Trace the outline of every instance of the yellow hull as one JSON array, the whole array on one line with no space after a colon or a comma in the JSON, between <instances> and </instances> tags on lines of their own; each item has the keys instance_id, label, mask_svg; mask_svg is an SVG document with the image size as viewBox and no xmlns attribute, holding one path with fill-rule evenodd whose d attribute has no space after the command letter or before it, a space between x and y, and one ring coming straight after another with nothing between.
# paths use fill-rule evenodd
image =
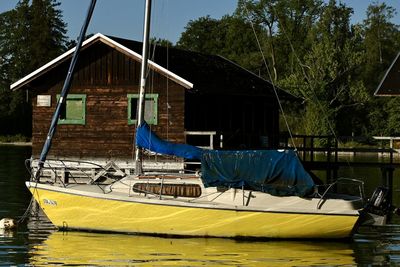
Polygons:
<instances>
[{"instance_id":1,"label":"yellow hull","mask_svg":"<svg viewBox=\"0 0 400 267\"><path fill-rule=\"evenodd\" d=\"M110 231L132 233L157 234L195 236L234 237L292 238L342 238L349 237L359 215L320 214L284 212L254 211L242 211L226 209L218 209L206 207L190 207L137 202L133 200L119 200L88 196L65 192L55 191L44 188L31 187L30 190L39 204L53 224L61 228L65 228L100 231Z\"/></svg>"}]
</instances>

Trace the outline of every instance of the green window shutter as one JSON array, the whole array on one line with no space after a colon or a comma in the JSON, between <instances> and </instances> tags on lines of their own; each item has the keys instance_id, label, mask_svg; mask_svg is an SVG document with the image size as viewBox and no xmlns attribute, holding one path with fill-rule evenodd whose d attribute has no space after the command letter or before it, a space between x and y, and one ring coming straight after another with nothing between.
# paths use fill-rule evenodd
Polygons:
<instances>
[{"instance_id":1,"label":"green window shutter","mask_svg":"<svg viewBox=\"0 0 400 267\"><path fill-rule=\"evenodd\" d=\"M86 95L84 94L71 94L69 95L68 95L66 100L66 104L62 110L60 116L58 123L59 124L72 124L85 125L86 121L85 122L86 112ZM60 97L60 95L57 95L57 101Z\"/></svg>"},{"instance_id":2,"label":"green window shutter","mask_svg":"<svg viewBox=\"0 0 400 267\"><path fill-rule=\"evenodd\" d=\"M158 123L158 94L146 94L145 97L145 103L144 118L147 123L153 125L157 125ZM129 125L136 124L137 120L137 106L139 101L139 95L137 94L129 94L127 95L128 99L128 123Z\"/></svg>"}]
</instances>

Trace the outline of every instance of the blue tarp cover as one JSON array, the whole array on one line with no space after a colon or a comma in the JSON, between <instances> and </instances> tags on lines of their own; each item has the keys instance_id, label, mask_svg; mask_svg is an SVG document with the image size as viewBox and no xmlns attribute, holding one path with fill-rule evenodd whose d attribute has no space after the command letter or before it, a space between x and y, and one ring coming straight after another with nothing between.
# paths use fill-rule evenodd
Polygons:
<instances>
[{"instance_id":1,"label":"blue tarp cover","mask_svg":"<svg viewBox=\"0 0 400 267\"><path fill-rule=\"evenodd\" d=\"M154 133L150 129L149 125L145 122L139 126L137 130L136 139L136 145L142 148L158 153L166 155L172 155L180 157L187 159L196 159L201 160L203 150L197 147L189 145L183 144L175 144L161 139Z\"/></svg>"},{"instance_id":2,"label":"blue tarp cover","mask_svg":"<svg viewBox=\"0 0 400 267\"><path fill-rule=\"evenodd\" d=\"M136 144L140 147L158 153L166 155L172 155L188 159L196 159L201 160L203 182L206 187L221 186L236 188L244 188L257 191L261 191L280 196L293 195L304 196L312 192L314 183L311 177L304 169L295 152L290 150L285 151L267 150L231 151L204 150L194 146L183 144L175 144L161 139L151 131L147 123L144 122L137 130L136 139Z\"/></svg>"},{"instance_id":3,"label":"blue tarp cover","mask_svg":"<svg viewBox=\"0 0 400 267\"><path fill-rule=\"evenodd\" d=\"M310 175L306 172L294 151L288 150L283 151L269 150L237 151L230 151L204 150L202 160L202 180L206 187L220 186L224 186L236 188L245 188L253 190L266 192L273 195L282 196L290 195L305 196L313 192L314 183Z\"/></svg>"}]
</instances>

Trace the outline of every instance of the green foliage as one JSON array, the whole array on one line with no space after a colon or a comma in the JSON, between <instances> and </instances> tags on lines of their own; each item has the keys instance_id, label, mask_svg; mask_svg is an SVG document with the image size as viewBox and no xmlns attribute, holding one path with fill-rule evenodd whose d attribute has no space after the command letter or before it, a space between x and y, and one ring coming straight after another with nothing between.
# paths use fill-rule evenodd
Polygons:
<instances>
[{"instance_id":1,"label":"green foliage","mask_svg":"<svg viewBox=\"0 0 400 267\"><path fill-rule=\"evenodd\" d=\"M55 0L20 0L14 9L0 14L0 119L0 123L8 127L0 127L0 134L11 134L22 133L26 135L31 135L31 105L26 91L20 91L10 92L9 89L11 83L16 81L49 61L63 52L66 48L66 25L62 20L61 11L57 9L60 4Z\"/></svg>"},{"instance_id":2,"label":"green foliage","mask_svg":"<svg viewBox=\"0 0 400 267\"><path fill-rule=\"evenodd\" d=\"M185 27L186 31L182 33L180 38L177 43L177 47L194 51L208 53L212 53L217 50L220 46L218 42L220 35L218 32L219 21L215 19L211 19L208 15L207 17L202 17L197 20L193 21L189 21L188 25ZM218 33L215 39L210 39L209 37Z\"/></svg>"},{"instance_id":3,"label":"green foliage","mask_svg":"<svg viewBox=\"0 0 400 267\"><path fill-rule=\"evenodd\" d=\"M374 2L368 7L365 20L359 24L351 25L350 20L354 10L345 5L345 1L301 0L239 0L235 14L225 16L220 19L213 19L207 16L189 22L177 43L177 47L203 53L218 54L277 84L277 85L302 99L302 104L291 105L288 116L295 134L332 134L332 129L339 135L400 135L400 100L388 98L376 98L372 96L383 75L400 49L400 27L390 22L396 10L384 3ZM0 134L26 132L30 127L30 108L28 104L26 92L8 92L10 84L57 56L75 43L66 39L66 25L62 20L62 16L58 0L20 0L14 9L0 14L0 123L8 127L0 127ZM173 47L171 43L165 40L154 40L156 43Z\"/></svg>"},{"instance_id":4,"label":"green foliage","mask_svg":"<svg viewBox=\"0 0 400 267\"><path fill-rule=\"evenodd\" d=\"M336 122L347 118L341 118L340 114L346 117L349 111L353 108L363 104L368 101L369 97L364 86L363 81L355 79L358 73L358 69L362 66L364 57L363 51L357 50L357 36L354 29L350 28L350 17L352 10L342 4L336 5L334 1L330 1L321 14L320 20L309 36L313 40L310 52L306 54L303 60L306 67L303 68L307 83L307 95L304 96L308 101L307 105L314 105L317 101L321 109L312 109L316 113L315 121L310 122L319 124L327 131L331 132L337 129ZM351 123L347 128L352 128Z\"/></svg>"},{"instance_id":5,"label":"green foliage","mask_svg":"<svg viewBox=\"0 0 400 267\"><path fill-rule=\"evenodd\" d=\"M238 0L238 5L234 14L217 20L206 17L190 22L177 45L187 49L214 54L221 54L269 80L275 83L280 87L303 99L303 105L297 105L289 110L288 117L294 133L301 134L332 134L332 130L338 135L366 135L400 134L400 113L394 100L376 99L373 94L381 78L400 48L400 27L390 22L395 12L394 8L385 4L373 3L369 6L363 23L351 25L352 8L346 6L345 1L299 0ZM256 36L260 45L258 48ZM267 61L264 65L263 58Z\"/></svg>"},{"instance_id":6,"label":"green foliage","mask_svg":"<svg viewBox=\"0 0 400 267\"><path fill-rule=\"evenodd\" d=\"M177 43L177 47L183 49L210 54L217 54L229 59L250 70L256 73L260 73L263 68L264 70L262 58L259 56L259 52L251 25L241 19L234 16L225 16L219 20L213 19L208 16L189 22ZM255 30L259 30L259 26Z\"/></svg>"},{"instance_id":7,"label":"green foliage","mask_svg":"<svg viewBox=\"0 0 400 267\"><path fill-rule=\"evenodd\" d=\"M390 98L388 102L386 104L385 109L388 115L387 124L387 134L393 136L399 135L400 133L400 99L398 98Z\"/></svg>"},{"instance_id":8,"label":"green foliage","mask_svg":"<svg viewBox=\"0 0 400 267\"><path fill-rule=\"evenodd\" d=\"M239 0L236 14L241 18L254 25L259 25L263 31L259 31L258 35L261 42L261 48L267 61L269 71L262 76L275 82L280 82L283 76L292 74L298 65L298 56L309 50L310 44L307 37L313 25L318 17L320 6L323 1L313 0L297 1L289 0L259 1Z\"/></svg>"},{"instance_id":9,"label":"green foliage","mask_svg":"<svg viewBox=\"0 0 400 267\"><path fill-rule=\"evenodd\" d=\"M384 3L381 4L375 3L368 7L367 12L367 18L363 21L364 48L366 52L366 58L365 70L363 79L367 82L369 89L371 93L375 90L377 85L381 79L384 71L389 66L400 47L399 39L400 35L398 27L389 21L393 18L395 12L394 8L388 6Z\"/></svg>"},{"instance_id":10,"label":"green foliage","mask_svg":"<svg viewBox=\"0 0 400 267\"><path fill-rule=\"evenodd\" d=\"M0 135L0 143L12 143L29 142L30 140L31 139L23 135L19 134L15 135Z\"/></svg>"},{"instance_id":11,"label":"green foliage","mask_svg":"<svg viewBox=\"0 0 400 267\"><path fill-rule=\"evenodd\" d=\"M150 41L151 44L155 44L160 46L169 47L174 47L173 43L170 41L166 39L156 38L151 38Z\"/></svg>"},{"instance_id":12,"label":"green foliage","mask_svg":"<svg viewBox=\"0 0 400 267\"><path fill-rule=\"evenodd\" d=\"M54 0L32 0L32 4L30 8L31 15L30 30L31 42L30 46L31 64L32 69L35 69L53 59L62 53L66 48L65 46L67 41L66 34L66 23L63 23L61 11L57 9L60 4Z\"/></svg>"},{"instance_id":13,"label":"green foliage","mask_svg":"<svg viewBox=\"0 0 400 267\"><path fill-rule=\"evenodd\" d=\"M362 34L364 39L362 44L365 51L365 63L363 66L363 71L358 78L364 82L370 95L374 92L387 69L400 49L400 35L399 26L390 22L396 12L395 9L385 4L373 3L367 8L366 18L361 26L363 31ZM368 123L366 131L372 135L400 135L400 128L397 127L399 123L398 108L396 107L397 99L385 98L373 98L366 107Z\"/></svg>"}]
</instances>

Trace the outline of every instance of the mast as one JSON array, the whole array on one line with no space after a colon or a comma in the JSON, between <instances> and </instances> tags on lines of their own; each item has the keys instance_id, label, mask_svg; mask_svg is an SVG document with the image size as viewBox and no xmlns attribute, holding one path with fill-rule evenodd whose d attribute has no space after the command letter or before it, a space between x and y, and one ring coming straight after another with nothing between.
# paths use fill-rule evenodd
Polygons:
<instances>
[{"instance_id":1,"label":"mast","mask_svg":"<svg viewBox=\"0 0 400 267\"><path fill-rule=\"evenodd\" d=\"M144 121L144 113L145 95L145 91L147 71L148 62L149 38L150 27L151 7L151 0L146 0L145 9L143 36L142 60L141 69L140 83L139 100L137 110L137 119L136 134L139 127ZM135 153L135 174L139 175L143 173L142 162L142 155L141 150L136 144Z\"/></svg>"},{"instance_id":2,"label":"mast","mask_svg":"<svg viewBox=\"0 0 400 267\"><path fill-rule=\"evenodd\" d=\"M72 77L78 58L85 35L92 15L96 4L96 0L91 0L84 23L82 26L78 40L78 43L76 47L73 55L71 61L65 81L61 92L60 97L53 115L47 136L41 152L39 161L38 165L38 169L34 177L35 180L39 181L40 173L52 144L52 139L56 131L57 126L59 117L61 112L61 108L66 104L66 100L72 81Z\"/></svg>"}]
</instances>

